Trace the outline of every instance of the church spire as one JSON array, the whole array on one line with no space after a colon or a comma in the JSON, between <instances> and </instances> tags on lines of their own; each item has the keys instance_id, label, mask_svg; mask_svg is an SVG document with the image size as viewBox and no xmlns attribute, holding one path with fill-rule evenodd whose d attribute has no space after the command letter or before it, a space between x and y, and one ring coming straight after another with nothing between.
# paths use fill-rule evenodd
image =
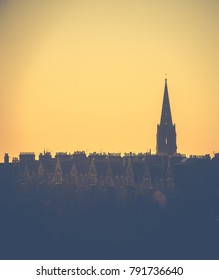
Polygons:
<instances>
[{"instance_id":1,"label":"church spire","mask_svg":"<svg viewBox=\"0 0 219 280\"><path fill-rule=\"evenodd\" d=\"M161 117L160 124L165 125L172 125L172 119L170 106L168 90L167 81L167 79L165 79L165 83L164 92L163 101Z\"/></svg>"},{"instance_id":2,"label":"church spire","mask_svg":"<svg viewBox=\"0 0 219 280\"><path fill-rule=\"evenodd\" d=\"M176 143L176 139L175 124L172 123L172 119L168 92L167 79L165 79L164 93L163 100L161 116L160 123L157 127L157 153L159 154L163 154L172 155L176 153L177 149Z\"/></svg>"}]
</instances>

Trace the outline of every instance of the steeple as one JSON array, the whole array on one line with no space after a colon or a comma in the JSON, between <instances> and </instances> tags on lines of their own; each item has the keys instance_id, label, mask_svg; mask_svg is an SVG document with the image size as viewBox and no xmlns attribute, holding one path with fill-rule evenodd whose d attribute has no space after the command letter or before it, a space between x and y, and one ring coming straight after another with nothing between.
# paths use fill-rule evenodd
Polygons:
<instances>
[{"instance_id":1,"label":"steeple","mask_svg":"<svg viewBox=\"0 0 219 280\"><path fill-rule=\"evenodd\" d=\"M177 149L176 143L176 139L175 124L172 123L172 119L168 92L167 79L165 79L165 83L163 101L162 110L161 114L160 125L157 126L157 154L163 154L172 155L176 153Z\"/></svg>"},{"instance_id":2,"label":"steeple","mask_svg":"<svg viewBox=\"0 0 219 280\"><path fill-rule=\"evenodd\" d=\"M172 119L170 107L169 97L168 92L167 79L165 79L165 85L164 90L163 103L161 117L160 124L165 125L172 125Z\"/></svg>"}]
</instances>

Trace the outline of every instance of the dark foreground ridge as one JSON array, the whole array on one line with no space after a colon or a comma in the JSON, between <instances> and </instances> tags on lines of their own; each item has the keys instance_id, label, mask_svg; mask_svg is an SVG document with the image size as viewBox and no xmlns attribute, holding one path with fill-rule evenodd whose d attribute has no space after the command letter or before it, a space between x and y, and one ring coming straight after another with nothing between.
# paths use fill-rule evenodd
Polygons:
<instances>
[{"instance_id":1,"label":"dark foreground ridge","mask_svg":"<svg viewBox=\"0 0 219 280\"><path fill-rule=\"evenodd\" d=\"M219 161L217 156L212 159L208 157L197 158L161 157L146 156L142 158L131 156L115 160L121 160L123 168L119 177L119 184L116 183L116 174L113 168L115 159L86 158L87 168L82 181L78 180L80 173L72 181L66 179L63 166L67 166L68 159L54 158L49 168L58 172L52 176L60 181L47 181L46 164L42 165L44 169L44 174L35 172L39 169L40 162L35 162L36 169L31 168L31 163L24 163L20 162L1 165L0 203L1 226L0 237L0 259L219 259L219 227L218 223L219 213L219 190L218 177ZM71 164L79 170L77 160L71 159ZM97 170L106 171L104 178ZM30 170L27 178L25 174L27 166ZM110 167L114 172L108 173ZM56 169L57 163L61 169Z\"/></svg>"}]
</instances>

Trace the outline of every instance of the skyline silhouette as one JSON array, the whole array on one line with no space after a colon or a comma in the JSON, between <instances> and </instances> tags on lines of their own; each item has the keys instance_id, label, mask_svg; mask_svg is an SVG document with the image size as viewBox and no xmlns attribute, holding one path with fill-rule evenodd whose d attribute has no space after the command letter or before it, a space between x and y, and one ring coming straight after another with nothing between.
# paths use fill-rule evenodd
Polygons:
<instances>
[{"instance_id":1,"label":"skyline silhouette","mask_svg":"<svg viewBox=\"0 0 219 280\"><path fill-rule=\"evenodd\" d=\"M130 156L135 155L143 155L150 154L167 155L171 156L173 155L177 155L182 157L186 157L186 155L179 152L177 154L177 137L175 128L175 124L173 124L168 91L167 78L165 78L165 82L164 89L162 106L161 111L161 115L160 122L157 126L156 145L156 153L154 149L149 149L142 151L138 153L134 153L131 151L123 153L125 157L128 153ZM87 149L80 151L74 151L73 153L69 152L56 152L56 156L59 154L73 155L75 153L84 153L88 155L97 155L95 154L104 155L117 155L122 156L122 152L115 152L95 151L88 153ZM14 162L18 161L18 157L10 157L8 153L5 153L4 162L9 162L10 160ZM29 155L34 154L35 159L35 152L21 152L20 157ZM201 157L210 156L210 154L206 154L202 155L189 155L192 156ZM53 154L49 151L44 150L44 154L48 154L52 155ZM39 157L42 155L42 152L40 152ZM213 155L217 155L217 153L213 153Z\"/></svg>"}]
</instances>

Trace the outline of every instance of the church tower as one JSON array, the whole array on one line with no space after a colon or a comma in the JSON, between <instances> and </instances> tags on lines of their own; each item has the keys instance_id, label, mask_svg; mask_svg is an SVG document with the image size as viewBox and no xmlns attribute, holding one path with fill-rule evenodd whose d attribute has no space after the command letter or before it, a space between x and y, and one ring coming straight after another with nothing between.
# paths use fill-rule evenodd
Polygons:
<instances>
[{"instance_id":1,"label":"church tower","mask_svg":"<svg viewBox=\"0 0 219 280\"><path fill-rule=\"evenodd\" d=\"M162 110L160 123L157 127L157 154L159 154L174 155L177 151L176 141L176 137L175 124L172 123L172 119L170 105L168 91L167 83L167 79L165 79L164 95L163 100Z\"/></svg>"}]
</instances>

